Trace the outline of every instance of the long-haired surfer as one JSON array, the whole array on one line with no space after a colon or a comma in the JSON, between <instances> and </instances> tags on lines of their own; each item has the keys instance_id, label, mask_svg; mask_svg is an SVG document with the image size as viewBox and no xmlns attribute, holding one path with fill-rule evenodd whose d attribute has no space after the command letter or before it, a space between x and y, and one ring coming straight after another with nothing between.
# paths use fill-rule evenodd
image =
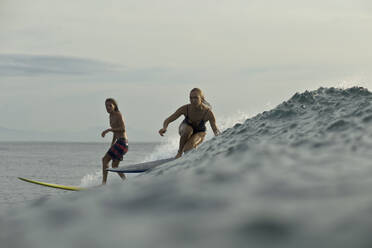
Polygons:
<instances>
[{"instance_id":1,"label":"long-haired surfer","mask_svg":"<svg viewBox=\"0 0 372 248\"><path fill-rule=\"evenodd\" d=\"M101 135L103 138L109 132L113 132L113 137L110 148L107 152L102 159L102 184L106 184L108 171L105 169L107 169L111 160L112 160L112 168L118 168L119 164L123 159L123 155L127 154L128 148L128 140L125 128L124 119L120 111L119 110L117 102L112 98L105 99L105 104L106 110L109 114L110 128L103 131ZM120 177L124 180L126 178L124 173L118 173Z\"/></svg>"},{"instance_id":2,"label":"long-haired surfer","mask_svg":"<svg viewBox=\"0 0 372 248\"><path fill-rule=\"evenodd\" d=\"M216 125L216 121L213 113L211 109L211 105L206 101L203 92L199 88L195 88L190 91L190 104L186 104L181 107L174 113L165 120L163 124L163 128L159 130L159 133L162 137L166 131L169 124L177 119L182 115L186 116L185 117L184 121L180 124L179 129L180 140L179 145L179 149L176 158L181 157L183 153L188 151L196 147L204 140L206 133L206 127L205 125L208 120L213 131L216 136L220 134L220 132Z\"/></svg>"}]
</instances>

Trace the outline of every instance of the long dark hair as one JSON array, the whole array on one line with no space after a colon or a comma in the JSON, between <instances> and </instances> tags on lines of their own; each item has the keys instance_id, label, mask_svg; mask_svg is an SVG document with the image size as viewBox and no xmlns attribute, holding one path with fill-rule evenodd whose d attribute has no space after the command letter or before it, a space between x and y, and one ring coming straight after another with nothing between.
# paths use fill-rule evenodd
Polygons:
<instances>
[{"instance_id":1,"label":"long dark hair","mask_svg":"<svg viewBox=\"0 0 372 248\"><path fill-rule=\"evenodd\" d=\"M193 88L190 92L190 93L195 92L197 92L201 98L203 104L207 106L209 109L213 109L212 108L211 104L207 101L206 102L205 97L201 89L197 88Z\"/></svg>"},{"instance_id":2,"label":"long dark hair","mask_svg":"<svg viewBox=\"0 0 372 248\"><path fill-rule=\"evenodd\" d=\"M105 101L105 103L109 102L113 104L114 105L114 109L115 111L119 111L118 105L116 101L112 98L107 98Z\"/></svg>"}]
</instances>

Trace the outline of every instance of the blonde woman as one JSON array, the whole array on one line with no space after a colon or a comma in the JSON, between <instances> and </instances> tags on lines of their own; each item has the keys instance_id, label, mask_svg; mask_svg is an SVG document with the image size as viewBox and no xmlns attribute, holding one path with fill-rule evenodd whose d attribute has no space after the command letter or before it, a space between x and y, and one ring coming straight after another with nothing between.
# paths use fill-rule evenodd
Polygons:
<instances>
[{"instance_id":1,"label":"blonde woman","mask_svg":"<svg viewBox=\"0 0 372 248\"><path fill-rule=\"evenodd\" d=\"M198 88L193 88L190 93L190 104L187 104L181 107L174 113L165 120L163 124L163 128L159 130L159 133L162 137L166 131L169 124L177 119L182 115L186 116L185 117L184 121L180 124L179 129L180 140L178 154L177 152L176 158L181 157L183 153L188 151L198 146L204 139L206 135L206 127L205 125L209 120L211 128L216 136L220 134L220 132L216 125L215 117L211 109L211 105L206 101L203 92Z\"/></svg>"}]
</instances>

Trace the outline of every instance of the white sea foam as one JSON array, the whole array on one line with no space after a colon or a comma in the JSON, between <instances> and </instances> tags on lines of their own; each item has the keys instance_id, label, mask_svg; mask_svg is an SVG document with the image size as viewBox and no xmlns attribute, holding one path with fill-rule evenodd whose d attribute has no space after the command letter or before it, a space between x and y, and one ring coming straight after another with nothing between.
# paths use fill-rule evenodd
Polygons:
<instances>
[{"instance_id":1,"label":"white sea foam","mask_svg":"<svg viewBox=\"0 0 372 248\"><path fill-rule=\"evenodd\" d=\"M247 119L250 117L252 117L252 114L248 114L241 110L239 110L234 113L228 116L221 116L217 118L216 122L221 132L225 131L227 129L232 127L236 124L240 123L241 124Z\"/></svg>"},{"instance_id":2,"label":"white sea foam","mask_svg":"<svg viewBox=\"0 0 372 248\"><path fill-rule=\"evenodd\" d=\"M175 136L165 136L162 140L161 144L157 145L152 153L146 156L143 160L143 162L145 162L163 159L173 157L177 154L178 149L179 145L179 136L173 135Z\"/></svg>"},{"instance_id":3,"label":"white sea foam","mask_svg":"<svg viewBox=\"0 0 372 248\"><path fill-rule=\"evenodd\" d=\"M88 187L97 185L101 183L102 177L102 171L100 170L92 173L90 173L84 176L81 180L80 187Z\"/></svg>"}]
</instances>

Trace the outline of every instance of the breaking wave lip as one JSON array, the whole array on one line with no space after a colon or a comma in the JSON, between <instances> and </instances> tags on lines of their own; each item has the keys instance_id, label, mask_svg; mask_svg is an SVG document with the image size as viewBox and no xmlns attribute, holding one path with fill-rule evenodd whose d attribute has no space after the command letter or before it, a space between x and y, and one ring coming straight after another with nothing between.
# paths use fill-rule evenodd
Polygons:
<instances>
[{"instance_id":1,"label":"breaking wave lip","mask_svg":"<svg viewBox=\"0 0 372 248\"><path fill-rule=\"evenodd\" d=\"M1 217L0 225L4 230L0 235L0 239L16 247L26 244L30 247L48 247L53 244L57 247L76 246L80 245L98 247L105 245L121 247L123 242L138 247L157 245L163 247L224 247L228 246L239 247L321 247L369 247L372 223L368 218L372 204L370 195L372 168L370 164L372 145L372 128L369 124L372 117L371 94L366 88L354 87L349 89L326 88L294 94L291 98L269 111L264 112L226 129L220 136L211 138L183 157L159 167L148 173L144 173L121 185L117 184L69 195L63 199L51 199L39 202L36 207L15 209L7 216Z\"/></svg>"}]
</instances>

